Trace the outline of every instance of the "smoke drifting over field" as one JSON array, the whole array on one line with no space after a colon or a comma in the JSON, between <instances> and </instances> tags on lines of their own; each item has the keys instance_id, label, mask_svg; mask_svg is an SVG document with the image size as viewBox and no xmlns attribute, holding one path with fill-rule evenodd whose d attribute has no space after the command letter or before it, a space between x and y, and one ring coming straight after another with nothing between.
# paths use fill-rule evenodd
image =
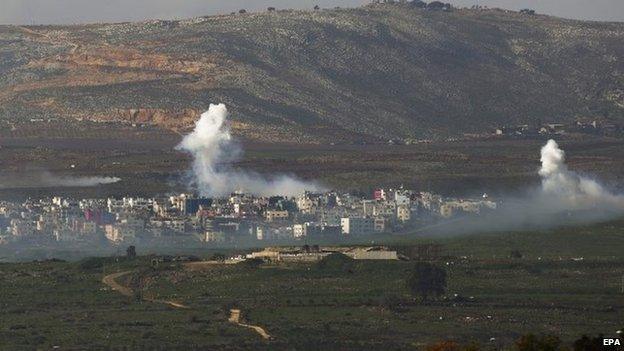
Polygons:
<instances>
[{"instance_id":1,"label":"smoke drifting over field","mask_svg":"<svg viewBox=\"0 0 624 351\"><path fill-rule=\"evenodd\" d=\"M113 184L121 181L121 178L113 177L49 177L44 180L44 185L51 187L90 187L102 185Z\"/></svg>"},{"instance_id":2,"label":"smoke drifting over field","mask_svg":"<svg viewBox=\"0 0 624 351\"><path fill-rule=\"evenodd\" d=\"M226 106L222 104L215 105L211 104L209 110L203 114L196 123L195 130L186 136L177 148L193 154L193 178L198 190L202 196L224 196L238 190L248 193L262 196L281 195L291 196L300 194L307 190L321 190L317 184L301 181L287 175L277 175L269 178L265 178L258 174L236 170L232 168L232 163L241 157L242 149L233 139L226 121L228 114Z\"/></svg>"},{"instance_id":3,"label":"smoke drifting over field","mask_svg":"<svg viewBox=\"0 0 624 351\"><path fill-rule=\"evenodd\" d=\"M541 161L542 165L538 173L542 177L541 188L529 190L527 196L505 198L495 212L478 219L471 219L459 220L440 227L434 231L443 231L447 233L463 233L467 232L542 229L565 225L592 223L609 220L624 216L624 195L612 193L598 182L569 170L565 162L565 153L554 140L549 140L541 150Z\"/></svg>"},{"instance_id":4,"label":"smoke drifting over field","mask_svg":"<svg viewBox=\"0 0 624 351\"><path fill-rule=\"evenodd\" d=\"M560 206L557 207L564 210L599 210L602 208L622 212L624 211L624 196L612 194L596 181L579 175L569 170L565 163L565 154L554 140L549 140L547 144L541 149L541 158L542 166L539 173L542 178L542 191L545 196L552 196Z\"/></svg>"},{"instance_id":5,"label":"smoke drifting over field","mask_svg":"<svg viewBox=\"0 0 624 351\"><path fill-rule=\"evenodd\" d=\"M122 180L116 177L82 176L77 177L73 176L58 176L45 171L32 171L28 177L6 176L0 176L0 189L38 188L71 187L79 188L82 187L91 187L116 183Z\"/></svg>"}]
</instances>

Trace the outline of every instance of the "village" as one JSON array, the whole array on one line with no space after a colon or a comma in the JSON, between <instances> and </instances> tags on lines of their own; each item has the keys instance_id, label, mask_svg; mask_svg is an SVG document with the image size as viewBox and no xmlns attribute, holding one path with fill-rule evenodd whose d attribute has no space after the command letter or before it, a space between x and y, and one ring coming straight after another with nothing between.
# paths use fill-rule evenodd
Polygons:
<instances>
[{"instance_id":1,"label":"village","mask_svg":"<svg viewBox=\"0 0 624 351\"><path fill-rule=\"evenodd\" d=\"M22 203L0 202L0 246L12 243L25 244L47 244L55 242L91 246L101 245L116 246L132 245L157 246L221 245L242 242L272 243L334 241L379 233L402 233L426 223L462 215L476 215L497 209L497 203L485 195L476 199L445 198L437 194L400 189L378 189L368 198L334 192L314 193L307 192L296 197L258 197L238 192L223 198L209 198L186 194L157 198L138 198L74 199L58 197L26 201Z\"/></svg>"},{"instance_id":2,"label":"village","mask_svg":"<svg viewBox=\"0 0 624 351\"><path fill-rule=\"evenodd\" d=\"M579 118L574 123L554 122L537 125L522 124L520 125L507 125L496 128L493 134L498 137L521 138L562 136L568 134L591 135L617 137L621 136L622 130L622 126L602 118L597 119L587 118Z\"/></svg>"}]
</instances>

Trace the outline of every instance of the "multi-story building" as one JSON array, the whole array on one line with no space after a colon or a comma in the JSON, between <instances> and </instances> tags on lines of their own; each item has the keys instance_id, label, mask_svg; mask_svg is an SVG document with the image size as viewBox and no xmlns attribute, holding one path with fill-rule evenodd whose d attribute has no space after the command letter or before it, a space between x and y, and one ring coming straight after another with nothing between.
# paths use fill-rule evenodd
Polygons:
<instances>
[{"instance_id":1,"label":"multi-story building","mask_svg":"<svg viewBox=\"0 0 624 351\"><path fill-rule=\"evenodd\" d=\"M267 210L265 214L265 217L268 222L271 222L279 220L287 220L289 217L289 212L285 210Z\"/></svg>"},{"instance_id":2,"label":"multi-story building","mask_svg":"<svg viewBox=\"0 0 624 351\"><path fill-rule=\"evenodd\" d=\"M400 222L407 222L411 220L411 217L412 211L409 205L400 205L395 209L397 210L396 215L397 220Z\"/></svg>"},{"instance_id":3,"label":"multi-story building","mask_svg":"<svg viewBox=\"0 0 624 351\"><path fill-rule=\"evenodd\" d=\"M374 220L374 231L377 232L383 232L387 230L387 227L388 221L386 218L382 217L375 217Z\"/></svg>"},{"instance_id":4,"label":"multi-story building","mask_svg":"<svg viewBox=\"0 0 624 351\"><path fill-rule=\"evenodd\" d=\"M374 220L369 217L347 217L345 218L341 218L341 222L342 234L347 235L354 235L365 234L370 233L374 231Z\"/></svg>"}]
</instances>

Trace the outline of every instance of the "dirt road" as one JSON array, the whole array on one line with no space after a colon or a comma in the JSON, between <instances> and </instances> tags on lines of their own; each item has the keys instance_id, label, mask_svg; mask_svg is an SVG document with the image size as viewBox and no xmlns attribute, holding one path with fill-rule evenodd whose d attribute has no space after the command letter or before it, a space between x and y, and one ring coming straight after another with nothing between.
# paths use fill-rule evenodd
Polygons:
<instances>
[{"instance_id":1,"label":"dirt road","mask_svg":"<svg viewBox=\"0 0 624 351\"><path fill-rule=\"evenodd\" d=\"M128 274L132 273L132 271L123 271L125 272L120 272L108 275L103 277L102 282L113 290L114 290L125 296L133 296L133 290L120 284L115 280Z\"/></svg>"},{"instance_id":2,"label":"dirt road","mask_svg":"<svg viewBox=\"0 0 624 351\"><path fill-rule=\"evenodd\" d=\"M131 297L134 296L134 291L128 287L121 285L115 280L131 273L134 271L124 271L122 272L114 273L103 277L102 282L113 290L114 290L125 296ZM239 326L252 329L264 339L269 341L272 337L262 327L253 325L245 324L240 322L241 314L241 310L237 309L231 309L228 321ZM165 304L175 308L184 309L190 309L190 307L186 305L174 301L168 300L153 299L147 298L142 298L142 300L155 303Z\"/></svg>"},{"instance_id":3,"label":"dirt road","mask_svg":"<svg viewBox=\"0 0 624 351\"><path fill-rule=\"evenodd\" d=\"M240 326L243 327L249 328L253 330L259 334L263 339L269 340L272 338L271 337L262 327L258 326L240 323L241 310L237 309L232 309L230 310L231 316L230 314L229 322Z\"/></svg>"},{"instance_id":4,"label":"dirt road","mask_svg":"<svg viewBox=\"0 0 624 351\"><path fill-rule=\"evenodd\" d=\"M120 284L115 280L128 274L132 273L132 271L125 271L108 275L102 278L102 282L114 290L125 296L131 297L134 295L134 291L128 287L127 287ZM142 298L142 300L149 302L164 304L168 305L175 308L185 309L189 309L190 307L180 303L170 300L166 300L146 298Z\"/></svg>"}]
</instances>

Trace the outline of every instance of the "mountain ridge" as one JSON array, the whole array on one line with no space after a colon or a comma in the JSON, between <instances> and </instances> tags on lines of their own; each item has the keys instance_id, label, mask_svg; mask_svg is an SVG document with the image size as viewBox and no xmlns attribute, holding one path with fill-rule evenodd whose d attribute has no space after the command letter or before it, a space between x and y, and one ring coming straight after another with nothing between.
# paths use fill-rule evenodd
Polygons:
<instances>
[{"instance_id":1,"label":"mountain ridge","mask_svg":"<svg viewBox=\"0 0 624 351\"><path fill-rule=\"evenodd\" d=\"M624 117L624 23L588 22L499 10L476 10L430 11L403 4L378 4L358 8L311 11L282 11L203 17L188 20L66 26L0 27L0 120L23 121L32 118L51 118L152 123L179 131L187 131L209 103L224 102L231 108L233 133L252 140L316 143L401 138L427 139L486 132L499 125L552 122L570 122L579 117L604 118L620 123Z\"/></svg>"}]
</instances>

